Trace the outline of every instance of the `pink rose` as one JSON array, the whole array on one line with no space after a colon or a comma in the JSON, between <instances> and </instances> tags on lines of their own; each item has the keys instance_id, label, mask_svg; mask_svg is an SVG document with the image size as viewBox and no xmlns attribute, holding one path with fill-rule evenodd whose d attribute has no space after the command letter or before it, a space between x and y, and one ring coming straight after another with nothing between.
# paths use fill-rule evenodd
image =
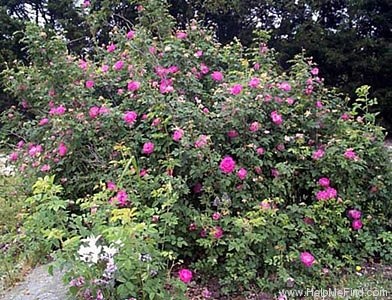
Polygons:
<instances>
[{"instance_id":1,"label":"pink rose","mask_svg":"<svg viewBox=\"0 0 392 300\"><path fill-rule=\"evenodd\" d=\"M256 88L258 87L260 83L260 79L255 77L253 78L249 81L248 86L252 88Z\"/></svg>"},{"instance_id":2,"label":"pink rose","mask_svg":"<svg viewBox=\"0 0 392 300\"><path fill-rule=\"evenodd\" d=\"M126 37L128 39L133 39L135 36L135 31L129 30L131 31L127 32Z\"/></svg>"},{"instance_id":3,"label":"pink rose","mask_svg":"<svg viewBox=\"0 0 392 300\"><path fill-rule=\"evenodd\" d=\"M223 230L220 226L216 226L213 230L213 234L214 238L219 239L223 237Z\"/></svg>"},{"instance_id":4,"label":"pink rose","mask_svg":"<svg viewBox=\"0 0 392 300\"><path fill-rule=\"evenodd\" d=\"M318 191L316 194L316 199L319 201L323 201L328 200L328 196L326 191Z\"/></svg>"},{"instance_id":5,"label":"pink rose","mask_svg":"<svg viewBox=\"0 0 392 300\"><path fill-rule=\"evenodd\" d=\"M300 255L300 259L303 264L307 267L311 267L314 264L315 260L315 259L311 253L307 252L302 252Z\"/></svg>"},{"instance_id":6,"label":"pink rose","mask_svg":"<svg viewBox=\"0 0 392 300\"><path fill-rule=\"evenodd\" d=\"M320 70L316 67L314 68L310 71L311 74L315 76L318 75L319 71Z\"/></svg>"},{"instance_id":7,"label":"pink rose","mask_svg":"<svg viewBox=\"0 0 392 300\"><path fill-rule=\"evenodd\" d=\"M51 168L50 165L46 164L42 166L40 170L42 171L40 172L46 172L50 171Z\"/></svg>"},{"instance_id":8,"label":"pink rose","mask_svg":"<svg viewBox=\"0 0 392 300\"><path fill-rule=\"evenodd\" d=\"M201 148L207 145L208 141L208 136L204 135L201 135L195 143L195 148Z\"/></svg>"},{"instance_id":9,"label":"pink rose","mask_svg":"<svg viewBox=\"0 0 392 300\"><path fill-rule=\"evenodd\" d=\"M260 124L257 122L252 122L249 127L249 129L251 132L255 132L259 130L260 128Z\"/></svg>"},{"instance_id":10,"label":"pink rose","mask_svg":"<svg viewBox=\"0 0 392 300\"><path fill-rule=\"evenodd\" d=\"M16 152L12 152L9 156L9 160L12 161L17 161L18 159L18 153Z\"/></svg>"},{"instance_id":11,"label":"pink rose","mask_svg":"<svg viewBox=\"0 0 392 300\"><path fill-rule=\"evenodd\" d=\"M197 52L196 50L195 57L200 58L202 55L203 57L203 51L202 50L198 50Z\"/></svg>"},{"instance_id":12,"label":"pink rose","mask_svg":"<svg viewBox=\"0 0 392 300\"><path fill-rule=\"evenodd\" d=\"M110 109L104 106L101 106L99 109L99 113L100 115L104 115L110 113Z\"/></svg>"},{"instance_id":13,"label":"pink rose","mask_svg":"<svg viewBox=\"0 0 392 300\"><path fill-rule=\"evenodd\" d=\"M113 191L117 189L117 187L115 183L111 181L110 181L106 183L107 189L111 191Z\"/></svg>"},{"instance_id":14,"label":"pink rose","mask_svg":"<svg viewBox=\"0 0 392 300\"><path fill-rule=\"evenodd\" d=\"M17 144L17 148L19 148L19 149L23 147L25 143L23 140L20 140Z\"/></svg>"},{"instance_id":15,"label":"pink rose","mask_svg":"<svg viewBox=\"0 0 392 300\"><path fill-rule=\"evenodd\" d=\"M65 144L61 142L58 148L58 152L61 157L65 156L66 155L68 150Z\"/></svg>"},{"instance_id":16,"label":"pink rose","mask_svg":"<svg viewBox=\"0 0 392 300\"><path fill-rule=\"evenodd\" d=\"M62 115L66 112L66 108L62 105L61 105L57 107L54 107L54 106L50 109L49 114L52 115Z\"/></svg>"},{"instance_id":17,"label":"pink rose","mask_svg":"<svg viewBox=\"0 0 392 300\"><path fill-rule=\"evenodd\" d=\"M176 129L178 130L175 130L172 137L174 141L178 142L179 141L182 139L184 132L184 130L180 129Z\"/></svg>"},{"instance_id":18,"label":"pink rose","mask_svg":"<svg viewBox=\"0 0 392 300\"><path fill-rule=\"evenodd\" d=\"M40 126L46 125L49 121L49 119L47 118L43 118L43 120L42 118L38 124Z\"/></svg>"},{"instance_id":19,"label":"pink rose","mask_svg":"<svg viewBox=\"0 0 392 300\"><path fill-rule=\"evenodd\" d=\"M179 39L183 39L187 38L187 33L182 31L178 31L176 34L176 38Z\"/></svg>"},{"instance_id":20,"label":"pink rose","mask_svg":"<svg viewBox=\"0 0 392 300\"><path fill-rule=\"evenodd\" d=\"M93 88L94 84L95 84L93 80L87 80L85 84L86 88L90 88L89 89Z\"/></svg>"},{"instance_id":21,"label":"pink rose","mask_svg":"<svg viewBox=\"0 0 392 300\"><path fill-rule=\"evenodd\" d=\"M107 46L107 52L109 52L110 53L115 51L116 49L116 48L115 44L111 43L111 44Z\"/></svg>"},{"instance_id":22,"label":"pink rose","mask_svg":"<svg viewBox=\"0 0 392 300\"><path fill-rule=\"evenodd\" d=\"M283 123L283 119L281 115L276 111L272 111L270 115L273 123L277 125L281 125Z\"/></svg>"},{"instance_id":23,"label":"pink rose","mask_svg":"<svg viewBox=\"0 0 392 300\"><path fill-rule=\"evenodd\" d=\"M143 146L142 153L144 154L151 155L149 154L153 153L155 147L154 143L150 142L146 142Z\"/></svg>"},{"instance_id":24,"label":"pink rose","mask_svg":"<svg viewBox=\"0 0 392 300\"><path fill-rule=\"evenodd\" d=\"M244 180L246 178L247 174L247 170L244 168L240 168L242 169L239 169L237 173L237 177L242 180Z\"/></svg>"},{"instance_id":25,"label":"pink rose","mask_svg":"<svg viewBox=\"0 0 392 300\"><path fill-rule=\"evenodd\" d=\"M312 158L314 160L318 160L320 159L325 155L325 151L323 149L320 149L316 150L314 153L313 151Z\"/></svg>"},{"instance_id":26,"label":"pink rose","mask_svg":"<svg viewBox=\"0 0 392 300\"><path fill-rule=\"evenodd\" d=\"M337 197L337 193L336 189L335 189L331 187L327 187L326 191L327 195L328 198L330 199L335 198Z\"/></svg>"},{"instance_id":27,"label":"pink rose","mask_svg":"<svg viewBox=\"0 0 392 300\"><path fill-rule=\"evenodd\" d=\"M89 110L89 114L90 118L96 118L99 114L99 107L95 106L91 107Z\"/></svg>"},{"instance_id":28,"label":"pink rose","mask_svg":"<svg viewBox=\"0 0 392 300\"><path fill-rule=\"evenodd\" d=\"M211 77L213 80L218 82L223 80L223 75L222 73L218 71L214 71L211 75Z\"/></svg>"},{"instance_id":29,"label":"pink rose","mask_svg":"<svg viewBox=\"0 0 392 300\"><path fill-rule=\"evenodd\" d=\"M287 92L291 91L291 85L287 82L283 82L279 84L278 83L278 87L283 91Z\"/></svg>"},{"instance_id":30,"label":"pink rose","mask_svg":"<svg viewBox=\"0 0 392 300\"><path fill-rule=\"evenodd\" d=\"M265 153L265 149L262 147L258 147L256 150L257 154L259 155L263 155Z\"/></svg>"},{"instance_id":31,"label":"pink rose","mask_svg":"<svg viewBox=\"0 0 392 300\"><path fill-rule=\"evenodd\" d=\"M125 112L123 116L123 120L128 124L132 124L136 121L137 117L137 113L133 111L129 111Z\"/></svg>"},{"instance_id":32,"label":"pink rose","mask_svg":"<svg viewBox=\"0 0 392 300\"><path fill-rule=\"evenodd\" d=\"M202 294L202 296L206 299L208 299L212 297L212 292L210 291L206 288L204 288L201 294Z\"/></svg>"},{"instance_id":33,"label":"pink rose","mask_svg":"<svg viewBox=\"0 0 392 300\"><path fill-rule=\"evenodd\" d=\"M203 63L201 63L200 68L200 72L205 75L206 74L210 71L209 70L208 66Z\"/></svg>"},{"instance_id":34,"label":"pink rose","mask_svg":"<svg viewBox=\"0 0 392 300\"><path fill-rule=\"evenodd\" d=\"M170 73L174 74L178 72L179 71L179 67L175 65L170 66L167 70L168 73Z\"/></svg>"},{"instance_id":35,"label":"pink rose","mask_svg":"<svg viewBox=\"0 0 392 300\"><path fill-rule=\"evenodd\" d=\"M131 81L130 83L129 81L127 87L128 91L134 92L138 90L140 88L141 84L140 82L136 81Z\"/></svg>"},{"instance_id":36,"label":"pink rose","mask_svg":"<svg viewBox=\"0 0 392 300\"><path fill-rule=\"evenodd\" d=\"M352 160L356 160L358 158L355 152L352 148L350 148L346 150L344 154L344 157L347 159Z\"/></svg>"},{"instance_id":37,"label":"pink rose","mask_svg":"<svg viewBox=\"0 0 392 300\"><path fill-rule=\"evenodd\" d=\"M42 151L43 150L41 145L33 145L29 148L28 152L31 157L34 157L39 156L39 155Z\"/></svg>"},{"instance_id":38,"label":"pink rose","mask_svg":"<svg viewBox=\"0 0 392 300\"><path fill-rule=\"evenodd\" d=\"M238 133L236 130L231 130L227 132L227 136L232 139L233 138L238 137L239 134Z\"/></svg>"},{"instance_id":39,"label":"pink rose","mask_svg":"<svg viewBox=\"0 0 392 300\"><path fill-rule=\"evenodd\" d=\"M214 212L212 216L212 219L217 221L218 220L221 218L221 214L218 212Z\"/></svg>"},{"instance_id":40,"label":"pink rose","mask_svg":"<svg viewBox=\"0 0 392 300\"><path fill-rule=\"evenodd\" d=\"M294 104L295 100L292 98L288 97L286 100L286 102L289 106L290 105Z\"/></svg>"},{"instance_id":41,"label":"pink rose","mask_svg":"<svg viewBox=\"0 0 392 300\"><path fill-rule=\"evenodd\" d=\"M118 61L114 64L113 69L117 71L121 70L124 66L124 61L120 60Z\"/></svg>"},{"instance_id":42,"label":"pink rose","mask_svg":"<svg viewBox=\"0 0 392 300\"><path fill-rule=\"evenodd\" d=\"M159 125L161 123L161 119L159 118L155 118L152 123L151 125L155 127Z\"/></svg>"},{"instance_id":43,"label":"pink rose","mask_svg":"<svg viewBox=\"0 0 392 300\"><path fill-rule=\"evenodd\" d=\"M113 200L117 201L120 206L126 206L128 202L128 195L126 191L125 190L121 190L119 191L118 191L115 197L111 199L111 203Z\"/></svg>"},{"instance_id":44,"label":"pink rose","mask_svg":"<svg viewBox=\"0 0 392 300\"><path fill-rule=\"evenodd\" d=\"M353 220L352 223L352 229L354 230L358 230L362 228L363 226L363 225L362 221L358 219L359 220Z\"/></svg>"},{"instance_id":45,"label":"pink rose","mask_svg":"<svg viewBox=\"0 0 392 300\"><path fill-rule=\"evenodd\" d=\"M319 185L323 187L329 187L330 183L330 182L329 178L323 177L324 178L320 178L318 181Z\"/></svg>"},{"instance_id":46,"label":"pink rose","mask_svg":"<svg viewBox=\"0 0 392 300\"><path fill-rule=\"evenodd\" d=\"M170 93L174 91L173 82L173 80L171 79L162 79L160 82L159 88L161 93L163 94Z\"/></svg>"},{"instance_id":47,"label":"pink rose","mask_svg":"<svg viewBox=\"0 0 392 300\"><path fill-rule=\"evenodd\" d=\"M109 70L109 66L105 64L106 65L102 65L101 70L104 74L105 73Z\"/></svg>"},{"instance_id":48,"label":"pink rose","mask_svg":"<svg viewBox=\"0 0 392 300\"><path fill-rule=\"evenodd\" d=\"M178 272L180 280L185 283L189 283L192 279L193 276L192 271L191 271L188 269L182 269Z\"/></svg>"},{"instance_id":49,"label":"pink rose","mask_svg":"<svg viewBox=\"0 0 392 300\"><path fill-rule=\"evenodd\" d=\"M140 178L141 177L145 177L144 176L148 175L148 171L145 169L141 169L139 173Z\"/></svg>"},{"instance_id":50,"label":"pink rose","mask_svg":"<svg viewBox=\"0 0 392 300\"><path fill-rule=\"evenodd\" d=\"M350 119L350 115L347 113L343 113L340 118L345 121L346 121Z\"/></svg>"},{"instance_id":51,"label":"pink rose","mask_svg":"<svg viewBox=\"0 0 392 300\"><path fill-rule=\"evenodd\" d=\"M85 8L88 8L91 4L92 3L88 0L84 0L82 5L84 9Z\"/></svg>"},{"instance_id":52,"label":"pink rose","mask_svg":"<svg viewBox=\"0 0 392 300\"><path fill-rule=\"evenodd\" d=\"M88 65L87 61L83 60L79 60L79 68L83 70L84 71L86 71L88 69Z\"/></svg>"},{"instance_id":53,"label":"pink rose","mask_svg":"<svg viewBox=\"0 0 392 300\"><path fill-rule=\"evenodd\" d=\"M243 88L241 84L234 84L230 89L230 94L235 95L236 95L240 94Z\"/></svg>"},{"instance_id":54,"label":"pink rose","mask_svg":"<svg viewBox=\"0 0 392 300\"><path fill-rule=\"evenodd\" d=\"M262 172L262 168L259 166L255 166L254 169L256 173L256 174L260 175Z\"/></svg>"},{"instance_id":55,"label":"pink rose","mask_svg":"<svg viewBox=\"0 0 392 300\"><path fill-rule=\"evenodd\" d=\"M361 211L360 211L356 209L351 209L353 210L349 210L348 213L349 218L353 219L354 220L360 219L362 214Z\"/></svg>"},{"instance_id":56,"label":"pink rose","mask_svg":"<svg viewBox=\"0 0 392 300\"><path fill-rule=\"evenodd\" d=\"M223 173L228 174L233 172L235 168L236 164L233 158L229 156L227 156L221 161L220 165L220 169Z\"/></svg>"}]
</instances>

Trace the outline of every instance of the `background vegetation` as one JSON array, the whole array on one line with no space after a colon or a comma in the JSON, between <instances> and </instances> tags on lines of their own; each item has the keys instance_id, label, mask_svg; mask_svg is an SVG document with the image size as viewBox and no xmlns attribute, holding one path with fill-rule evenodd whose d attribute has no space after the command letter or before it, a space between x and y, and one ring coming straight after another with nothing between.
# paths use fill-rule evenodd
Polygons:
<instances>
[{"instance_id":1,"label":"background vegetation","mask_svg":"<svg viewBox=\"0 0 392 300\"><path fill-rule=\"evenodd\" d=\"M378 97L379 105L373 109L380 112L379 121L389 129L392 123L392 93L389 79L392 63L391 31L392 23L392 3L387 0L335 0L329 1L295 0L286 1L256 0L236 1L228 0L210 1L190 0L170 0L170 12L179 27L183 27L185 23L196 15L215 30L218 40L224 44L231 42L237 36L246 46L252 42L251 32L256 28L269 30L272 37L267 44L278 51L280 65L284 68L288 67L287 61L305 49L308 56L313 56L316 63L320 66L321 74L327 85L336 87L353 98L355 89L364 84L371 85L371 97ZM110 27L137 24L135 6L146 5L145 1L113 1L101 0L91 1L90 10L100 17L89 23L89 15L80 14L82 1L64 0L2 0L0 4L0 69L4 69L6 63L12 65L15 58L27 60L26 55L20 42L21 35L12 33L23 28L23 21L30 20L63 34L68 42L67 46L70 52L83 56L89 52L93 35L105 44L109 41L108 31ZM0 92L0 111L15 103L9 95ZM97 23L105 24L106 30L101 28L97 35L94 28ZM148 22L155 17L150 16L143 22Z\"/></svg>"}]
</instances>

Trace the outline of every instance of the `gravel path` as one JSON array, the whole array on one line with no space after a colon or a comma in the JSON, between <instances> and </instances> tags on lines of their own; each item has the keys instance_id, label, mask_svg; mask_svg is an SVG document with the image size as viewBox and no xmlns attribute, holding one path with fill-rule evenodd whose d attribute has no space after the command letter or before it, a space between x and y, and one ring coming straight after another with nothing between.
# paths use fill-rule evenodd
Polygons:
<instances>
[{"instance_id":1,"label":"gravel path","mask_svg":"<svg viewBox=\"0 0 392 300\"><path fill-rule=\"evenodd\" d=\"M18 284L11 289L4 292L0 292L0 300L66 300L70 299L67 295L67 289L61 280L61 272L54 272L54 276L49 275L47 270L49 266L44 265L36 268L29 274L27 276L24 281Z\"/></svg>"}]
</instances>

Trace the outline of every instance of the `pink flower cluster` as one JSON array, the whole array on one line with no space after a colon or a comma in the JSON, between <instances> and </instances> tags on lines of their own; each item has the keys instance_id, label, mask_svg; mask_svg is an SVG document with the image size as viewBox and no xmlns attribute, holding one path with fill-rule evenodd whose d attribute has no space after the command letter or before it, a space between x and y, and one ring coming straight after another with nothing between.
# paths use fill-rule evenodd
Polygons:
<instances>
[{"instance_id":1,"label":"pink flower cluster","mask_svg":"<svg viewBox=\"0 0 392 300\"><path fill-rule=\"evenodd\" d=\"M116 196L111 198L110 200L110 204L111 203L115 202L116 203L120 206L126 206L128 204L129 200L127 192L124 190L119 190L116 195Z\"/></svg>"},{"instance_id":2,"label":"pink flower cluster","mask_svg":"<svg viewBox=\"0 0 392 300\"><path fill-rule=\"evenodd\" d=\"M195 148L202 148L208 144L208 136L204 135L200 135L198 139L196 141L194 145L195 145Z\"/></svg>"},{"instance_id":3,"label":"pink flower cluster","mask_svg":"<svg viewBox=\"0 0 392 300\"><path fill-rule=\"evenodd\" d=\"M350 219L352 220L352 224L351 225L353 229L354 230L358 230L362 228L363 226L363 224L361 220L360 220L362 215L361 211L360 211L356 209L350 209L347 214Z\"/></svg>"},{"instance_id":4,"label":"pink flower cluster","mask_svg":"<svg viewBox=\"0 0 392 300\"><path fill-rule=\"evenodd\" d=\"M281 89L283 91L287 92L291 91L291 85L287 82L283 82L278 84L279 89Z\"/></svg>"},{"instance_id":5,"label":"pink flower cluster","mask_svg":"<svg viewBox=\"0 0 392 300\"><path fill-rule=\"evenodd\" d=\"M321 149L321 148L313 152L312 157L313 160L318 160L322 158L323 156L324 158L325 153L324 149Z\"/></svg>"},{"instance_id":6,"label":"pink flower cluster","mask_svg":"<svg viewBox=\"0 0 392 300\"><path fill-rule=\"evenodd\" d=\"M330 187L330 179L325 177L321 178L320 178L318 182L320 186L324 188L324 190L318 191L316 194L316 196L317 200L322 201L323 201L336 198L337 196L337 192L335 188Z\"/></svg>"},{"instance_id":7,"label":"pink flower cluster","mask_svg":"<svg viewBox=\"0 0 392 300\"><path fill-rule=\"evenodd\" d=\"M49 112L50 115L58 115L56 116L63 115L66 111L66 107L62 105L61 105L57 107L52 106Z\"/></svg>"},{"instance_id":8,"label":"pink flower cluster","mask_svg":"<svg viewBox=\"0 0 392 300\"><path fill-rule=\"evenodd\" d=\"M104 115L109 113L109 108L108 108L104 106L98 107L99 106L94 106L89 109L89 115L92 119L96 118L101 115Z\"/></svg>"}]
</instances>

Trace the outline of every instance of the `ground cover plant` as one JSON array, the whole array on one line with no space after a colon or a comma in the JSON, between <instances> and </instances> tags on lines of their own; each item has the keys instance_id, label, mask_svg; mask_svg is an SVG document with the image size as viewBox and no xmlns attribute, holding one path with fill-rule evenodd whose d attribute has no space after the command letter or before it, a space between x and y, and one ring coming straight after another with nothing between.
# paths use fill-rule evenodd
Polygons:
<instances>
[{"instance_id":1,"label":"ground cover plant","mask_svg":"<svg viewBox=\"0 0 392 300\"><path fill-rule=\"evenodd\" d=\"M0 205L1 209L0 214L0 254L0 289L5 288L22 278L23 273L29 269L37 260L35 255L27 249L26 245L23 240L24 234L22 230L23 225L23 215L25 211L25 200L28 190L23 183L22 179L16 176L0 174ZM0 166L4 168L5 166Z\"/></svg>"},{"instance_id":2,"label":"ground cover plant","mask_svg":"<svg viewBox=\"0 0 392 300\"><path fill-rule=\"evenodd\" d=\"M193 21L183 30L175 29L162 4L157 8L153 2L138 8L142 24L126 29L114 28L109 45L97 45L83 57L70 56L61 37L32 25L27 26L24 40L32 64L3 72L7 90L20 100L20 106L11 108L3 116L9 134L19 138L9 156L23 176L40 176L27 199L29 217L24 226L29 245L44 253L56 250L58 263L67 267L66 279L72 294L81 299L180 299L185 297L187 287L195 283L206 288L201 291L203 298L219 297L252 289L275 293L282 287L328 286L336 281L341 270L371 260L390 262L391 168L388 155L383 146L384 131L375 124L375 116L368 111L375 100L367 98L369 86L357 89L358 99L352 109L347 107L347 100L324 86L317 67L311 60L300 55L293 60L288 74L277 67L273 50L266 47L267 33L255 33L254 47L244 48L236 41L224 47L217 43L210 32ZM218 290L208 291L208 282L214 278L219 286Z\"/></svg>"}]
</instances>

